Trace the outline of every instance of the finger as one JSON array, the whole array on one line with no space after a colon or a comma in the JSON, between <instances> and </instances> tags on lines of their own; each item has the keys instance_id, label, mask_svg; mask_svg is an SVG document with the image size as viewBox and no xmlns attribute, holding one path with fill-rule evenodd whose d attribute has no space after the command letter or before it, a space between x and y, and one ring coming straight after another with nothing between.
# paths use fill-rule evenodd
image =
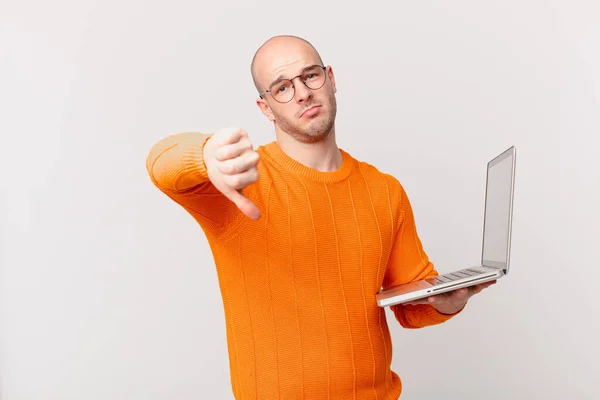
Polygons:
<instances>
[{"instance_id":1,"label":"finger","mask_svg":"<svg viewBox=\"0 0 600 400\"><path fill-rule=\"evenodd\" d=\"M474 287L472 291L472 295L480 293L481 291L487 287L489 286L487 285L485 285L481 284L483 285L478 285Z\"/></svg>"},{"instance_id":2,"label":"finger","mask_svg":"<svg viewBox=\"0 0 600 400\"><path fill-rule=\"evenodd\" d=\"M258 179L258 170L255 168L251 168L241 173L231 175L227 174L223 174L222 178L224 183L231 189L239 190L257 181Z\"/></svg>"},{"instance_id":3,"label":"finger","mask_svg":"<svg viewBox=\"0 0 600 400\"><path fill-rule=\"evenodd\" d=\"M243 137L247 137L247 133L243 129L237 128L226 128L221 130L215 135L218 139L218 147L221 147L225 145L236 143L242 139Z\"/></svg>"},{"instance_id":4,"label":"finger","mask_svg":"<svg viewBox=\"0 0 600 400\"><path fill-rule=\"evenodd\" d=\"M248 217L254 220L258 220L261 215L260 211L256 205L237 190L234 190L226 194L226 195L231 201L235 203L239 210Z\"/></svg>"},{"instance_id":5,"label":"finger","mask_svg":"<svg viewBox=\"0 0 600 400\"><path fill-rule=\"evenodd\" d=\"M423 298L425 299L420 299L409 301L411 302L404 303L404 305L414 305L425 304L429 304L429 302L428 298Z\"/></svg>"},{"instance_id":6,"label":"finger","mask_svg":"<svg viewBox=\"0 0 600 400\"><path fill-rule=\"evenodd\" d=\"M469 288L462 288L449 292L449 298L446 300L451 303L463 302L467 300L470 296L471 289Z\"/></svg>"},{"instance_id":7,"label":"finger","mask_svg":"<svg viewBox=\"0 0 600 400\"><path fill-rule=\"evenodd\" d=\"M253 146L251 142L246 138L242 137L241 139L234 143L222 145L215 152L215 158L220 161L223 161L241 156L241 155L250 150L253 150Z\"/></svg>"},{"instance_id":8,"label":"finger","mask_svg":"<svg viewBox=\"0 0 600 400\"><path fill-rule=\"evenodd\" d=\"M480 284L474 287L473 294L477 294L481 292L483 290L487 288L496 283L496 281L490 281L492 282L488 282Z\"/></svg>"},{"instance_id":9,"label":"finger","mask_svg":"<svg viewBox=\"0 0 600 400\"><path fill-rule=\"evenodd\" d=\"M247 171L252 168L256 167L258 163L259 159L259 154L254 151L249 151L239 156L217 163L217 168L222 174L227 175L231 175L240 174Z\"/></svg>"},{"instance_id":10,"label":"finger","mask_svg":"<svg viewBox=\"0 0 600 400\"><path fill-rule=\"evenodd\" d=\"M451 291L449 292L443 293L428 297L428 302L430 303L434 303L438 304L448 302L452 298L455 291Z\"/></svg>"}]
</instances>

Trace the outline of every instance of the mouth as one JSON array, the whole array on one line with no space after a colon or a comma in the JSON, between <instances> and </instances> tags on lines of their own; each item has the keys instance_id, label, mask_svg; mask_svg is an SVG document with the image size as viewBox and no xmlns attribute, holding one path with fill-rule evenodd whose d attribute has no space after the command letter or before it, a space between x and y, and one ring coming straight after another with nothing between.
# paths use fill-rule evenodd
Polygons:
<instances>
[{"instance_id":1,"label":"mouth","mask_svg":"<svg viewBox=\"0 0 600 400\"><path fill-rule=\"evenodd\" d=\"M312 106L305 110L303 112L300 116L300 118L304 117L308 117L316 114L321 106L316 105L318 106Z\"/></svg>"}]
</instances>

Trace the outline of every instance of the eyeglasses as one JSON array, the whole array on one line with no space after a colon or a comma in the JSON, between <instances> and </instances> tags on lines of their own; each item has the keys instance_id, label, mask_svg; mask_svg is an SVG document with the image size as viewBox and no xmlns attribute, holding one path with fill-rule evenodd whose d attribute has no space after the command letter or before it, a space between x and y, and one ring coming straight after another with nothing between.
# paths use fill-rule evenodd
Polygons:
<instances>
[{"instance_id":1,"label":"eyeglasses","mask_svg":"<svg viewBox=\"0 0 600 400\"><path fill-rule=\"evenodd\" d=\"M286 103L292 100L295 94L295 88L293 82L295 79L300 77L305 86L312 90L318 90L323 86L326 80L326 75L325 73L326 67L319 65L315 65L307 68L302 74L290 79L281 79L272 84L269 89L264 92L265 93L269 92L276 101L280 103ZM260 98L264 98L262 94L260 94Z\"/></svg>"}]
</instances>

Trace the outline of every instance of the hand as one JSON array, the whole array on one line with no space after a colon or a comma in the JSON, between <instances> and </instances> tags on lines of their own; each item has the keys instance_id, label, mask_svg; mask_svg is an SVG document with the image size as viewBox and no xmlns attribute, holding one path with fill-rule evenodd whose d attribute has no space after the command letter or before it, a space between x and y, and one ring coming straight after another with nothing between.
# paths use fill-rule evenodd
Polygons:
<instances>
[{"instance_id":1,"label":"hand","mask_svg":"<svg viewBox=\"0 0 600 400\"><path fill-rule=\"evenodd\" d=\"M203 156L209 179L217 189L237 206L245 215L254 220L260 219L260 211L256 205L242 194L242 189L258 180L258 173L257 166L259 159L258 153L254 150L246 132L238 128L226 128L215 132L205 143Z\"/></svg>"},{"instance_id":2,"label":"hand","mask_svg":"<svg viewBox=\"0 0 600 400\"><path fill-rule=\"evenodd\" d=\"M480 292L484 289L496 283L496 280L464 288L463 288L418 300L406 303L405 304L413 305L420 304L430 304L439 312L443 314L454 314L463 309L470 297Z\"/></svg>"}]
</instances>

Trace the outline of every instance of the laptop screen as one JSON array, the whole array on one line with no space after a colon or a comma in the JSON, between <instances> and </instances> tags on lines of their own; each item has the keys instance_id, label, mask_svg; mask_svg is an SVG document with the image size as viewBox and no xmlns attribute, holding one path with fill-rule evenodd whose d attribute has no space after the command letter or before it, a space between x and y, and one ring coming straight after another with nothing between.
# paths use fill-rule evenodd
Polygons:
<instances>
[{"instance_id":1,"label":"laptop screen","mask_svg":"<svg viewBox=\"0 0 600 400\"><path fill-rule=\"evenodd\" d=\"M514 173L514 165L515 149L512 147L488 163L487 178L487 187L485 203L484 230L483 241L482 264L486 266L507 269L509 261L510 231L511 227Z\"/></svg>"}]
</instances>

